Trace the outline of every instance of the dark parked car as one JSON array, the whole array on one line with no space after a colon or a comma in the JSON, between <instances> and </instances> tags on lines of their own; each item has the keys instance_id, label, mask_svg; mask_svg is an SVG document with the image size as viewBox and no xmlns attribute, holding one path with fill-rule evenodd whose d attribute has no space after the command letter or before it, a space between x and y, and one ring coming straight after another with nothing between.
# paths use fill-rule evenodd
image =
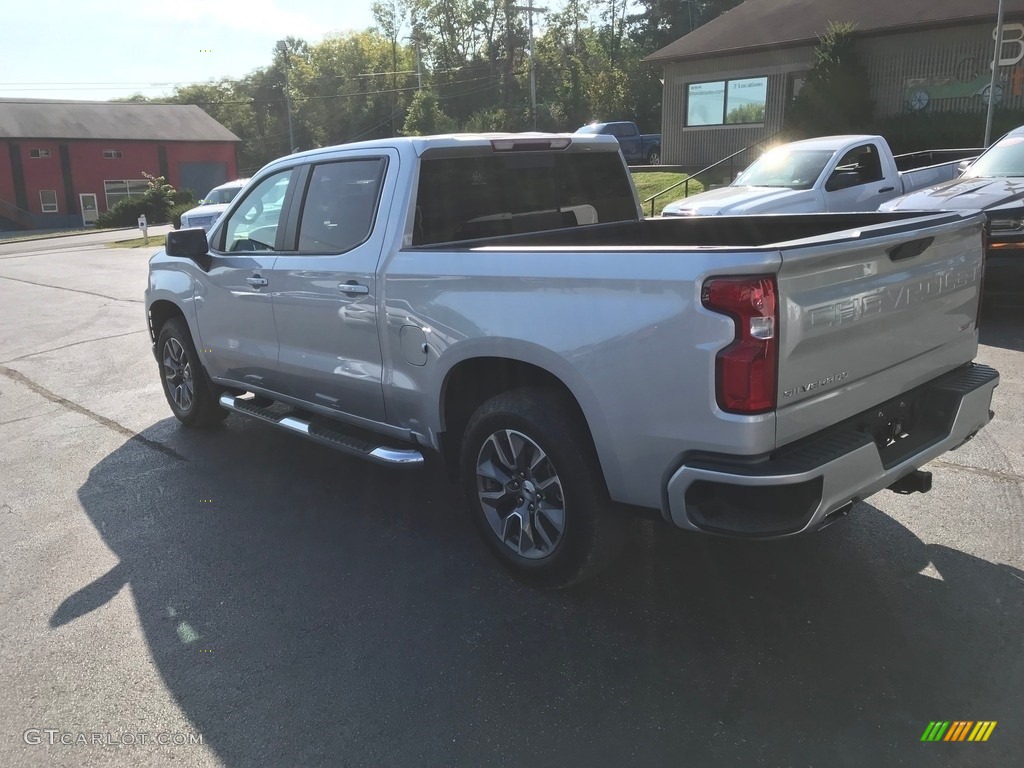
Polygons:
<instances>
[{"instance_id":1,"label":"dark parked car","mask_svg":"<svg viewBox=\"0 0 1024 768\"><path fill-rule=\"evenodd\" d=\"M1024 302L1024 125L1009 132L990 147L956 179L888 201L879 208L884 211L921 211L981 209L987 213L990 231L985 272L985 301L991 304L1019 308Z\"/></svg>"}]
</instances>

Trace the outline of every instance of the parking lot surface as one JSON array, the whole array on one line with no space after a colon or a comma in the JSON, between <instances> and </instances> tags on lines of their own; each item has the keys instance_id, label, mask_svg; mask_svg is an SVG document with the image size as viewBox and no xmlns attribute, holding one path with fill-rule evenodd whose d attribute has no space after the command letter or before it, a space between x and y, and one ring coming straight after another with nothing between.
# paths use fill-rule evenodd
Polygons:
<instances>
[{"instance_id":1,"label":"parking lot surface","mask_svg":"<svg viewBox=\"0 0 1024 768\"><path fill-rule=\"evenodd\" d=\"M505 575L475 538L454 488L434 473L373 467L235 416L206 434L180 428L163 399L142 313L148 251L75 247L0 250L0 765L307 766L1011 766L1024 754L1024 544L1024 314L985 314L979 360L1001 370L993 423L972 442L930 465L935 485L928 495L878 494L821 534L778 542L746 542L687 535L637 520L624 556L610 571L581 587L558 593L536 592ZM933 720L998 721L986 743L921 743L924 728Z\"/></svg>"}]
</instances>

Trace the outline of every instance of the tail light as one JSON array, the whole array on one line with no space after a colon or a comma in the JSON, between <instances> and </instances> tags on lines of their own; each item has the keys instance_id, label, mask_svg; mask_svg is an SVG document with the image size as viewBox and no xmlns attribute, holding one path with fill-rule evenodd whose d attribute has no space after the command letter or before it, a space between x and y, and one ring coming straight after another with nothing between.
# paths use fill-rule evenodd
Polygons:
<instances>
[{"instance_id":1,"label":"tail light","mask_svg":"<svg viewBox=\"0 0 1024 768\"><path fill-rule=\"evenodd\" d=\"M776 407L778 347L777 343L778 309L776 282L773 276L717 277L705 281L702 291L702 305L711 311L730 316L735 324L735 341L718 353L716 360L716 399L721 410L734 413L753 414L771 411Z\"/></svg>"}]
</instances>

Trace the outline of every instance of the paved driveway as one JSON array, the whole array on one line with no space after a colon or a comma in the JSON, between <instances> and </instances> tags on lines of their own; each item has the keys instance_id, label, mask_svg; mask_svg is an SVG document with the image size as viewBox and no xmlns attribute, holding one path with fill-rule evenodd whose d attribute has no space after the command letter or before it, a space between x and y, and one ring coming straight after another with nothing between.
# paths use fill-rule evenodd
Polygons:
<instances>
[{"instance_id":1,"label":"paved driveway","mask_svg":"<svg viewBox=\"0 0 1024 768\"><path fill-rule=\"evenodd\" d=\"M934 490L926 496L876 495L842 523L812 537L775 543L736 542L681 534L638 521L624 559L596 581L563 593L534 592L505 576L475 539L452 488L424 470L402 472L369 466L236 417L209 434L186 431L173 421L161 394L143 320L146 251L67 248L33 250L0 254L0 753L0 765L371 766L1010 766L1024 754L1022 711L1024 600L1024 324L1019 317L987 316L981 359L1004 374L995 398L996 421L967 446L933 463ZM919 743L928 722L934 720L998 720L985 744Z\"/></svg>"}]
</instances>

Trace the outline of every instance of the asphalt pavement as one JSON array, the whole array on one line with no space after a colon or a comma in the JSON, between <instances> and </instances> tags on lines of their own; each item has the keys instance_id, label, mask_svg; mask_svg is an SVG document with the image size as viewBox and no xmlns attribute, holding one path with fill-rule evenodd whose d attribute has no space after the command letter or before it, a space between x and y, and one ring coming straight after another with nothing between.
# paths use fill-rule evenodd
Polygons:
<instances>
[{"instance_id":1,"label":"asphalt pavement","mask_svg":"<svg viewBox=\"0 0 1024 768\"><path fill-rule=\"evenodd\" d=\"M181 429L165 404L145 328L143 299L148 251L64 240L0 248L0 766L587 766L1013 766L1024 752L1024 544L1024 314L985 314L980 360L1001 370L993 423L968 445L933 462L934 488L927 496L880 493L820 534L778 542L743 542L678 533L651 522L635 522L622 560L593 582L559 593L536 592L505 575L474 536L455 489L429 471L373 467L236 416L211 432ZM998 721L986 743L921 743L921 735L932 720Z\"/></svg>"}]
</instances>

